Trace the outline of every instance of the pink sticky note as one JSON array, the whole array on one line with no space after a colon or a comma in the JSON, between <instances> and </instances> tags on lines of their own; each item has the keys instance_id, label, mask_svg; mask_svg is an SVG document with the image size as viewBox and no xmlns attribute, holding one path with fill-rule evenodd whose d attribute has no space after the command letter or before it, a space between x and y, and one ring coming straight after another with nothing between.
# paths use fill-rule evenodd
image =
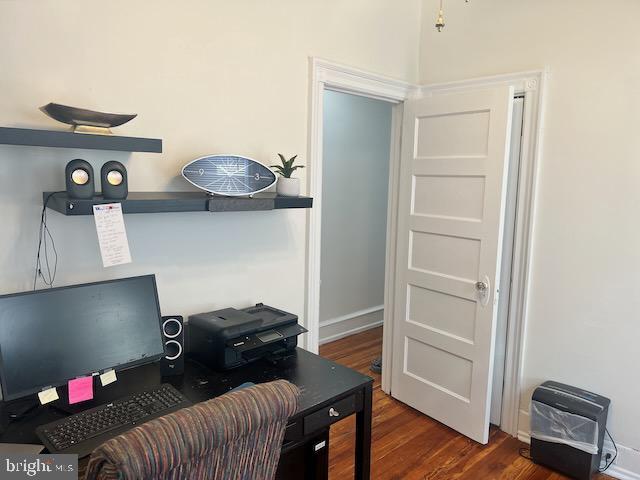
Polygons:
<instances>
[{"instance_id":1,"label":"pink sticky note","mask_svg":"<svg viewBox=\"0 0 640 480\"><path fill-rule=\"evenodd\" d=\"M70 380L68 384L69 403L72 404L78 403L84 401L93 399L93 376L88 376Z\"/></svg>"}]
</instances>

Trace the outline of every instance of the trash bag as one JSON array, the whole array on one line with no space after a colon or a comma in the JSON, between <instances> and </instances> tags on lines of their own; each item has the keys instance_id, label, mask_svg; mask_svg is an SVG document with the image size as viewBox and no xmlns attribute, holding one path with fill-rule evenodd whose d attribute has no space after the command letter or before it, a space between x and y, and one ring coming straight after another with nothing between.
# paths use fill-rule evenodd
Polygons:
<instances>
[{"instance_id":1,"label":"trash bag","mask_svg":"<svg viewBox=\"0 0 640 480\"><path fill-rule=\"evenodd\" d=\"M598 447L599 428L597 422L582 416L562 411L554 407L534 400L531 404L531 437L543 441L565 444L590 454L598 454Z\"/></svg>"}]
</instances>

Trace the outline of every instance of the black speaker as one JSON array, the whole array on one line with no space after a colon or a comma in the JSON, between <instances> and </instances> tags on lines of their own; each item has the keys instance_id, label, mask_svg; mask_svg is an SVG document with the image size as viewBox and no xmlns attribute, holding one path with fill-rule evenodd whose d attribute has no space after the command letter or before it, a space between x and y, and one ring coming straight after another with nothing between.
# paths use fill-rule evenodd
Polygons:
<instances>
[{"instance_id":1,"label":"black speaker","mask_svg":"<svg viewBox=\"0 0 640 480\"><path fill-rule=\"evenodd\" d=\"M101 178L102 194L105 199L125 199L128 194L128 186L127 171L125 167L122 163L115 161L109 161L104 164L101 169Z\"/></svg>"},{"instance_id":2,"label":"black speaker","mask_svg":"<svg viewBox=\"0 0 640 480\"><path fill-rule=\"evenodd\" d=\"M95 193L94 176L93 167L87 161L80 159L75 159L67 163L65 170L65 179L67 195L71 198L80 199L89 199L93 197Z\"/></svg>"},{"instance_id":3,"label":"black speaker","mask_svg":"<svg viewBox=\"0 0 640 480\"><path fill-rule=\"evenodd\" d=\"M185 354L184 343L184 321L182 316L162 316L162 328L163 340L165 344L165 348L166 356L161 359L161 372L162 376L177 375L182 375L184 371L184 358Z\"/></svg>"}]
</instances>

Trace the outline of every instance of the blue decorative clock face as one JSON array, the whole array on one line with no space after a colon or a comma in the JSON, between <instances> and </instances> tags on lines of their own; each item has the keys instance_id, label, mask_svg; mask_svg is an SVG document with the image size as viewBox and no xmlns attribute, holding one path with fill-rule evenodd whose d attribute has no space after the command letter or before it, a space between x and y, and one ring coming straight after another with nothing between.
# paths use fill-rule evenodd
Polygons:
<instances>
[{"instance_id":1,"label":"blue decorative clock face","mask_svg":"<svg viewBox=\"0 0 640 480\"><path fill-rule=\"evenodd\" d=\"M183 167L182 174L187 180L197 187L211 193L232 196L238 196L249 195L266 189L276 183L276 175L267 167L252 159L244 157L231 155L213 155L194 160Z\"/></svg>"}]
</instances>

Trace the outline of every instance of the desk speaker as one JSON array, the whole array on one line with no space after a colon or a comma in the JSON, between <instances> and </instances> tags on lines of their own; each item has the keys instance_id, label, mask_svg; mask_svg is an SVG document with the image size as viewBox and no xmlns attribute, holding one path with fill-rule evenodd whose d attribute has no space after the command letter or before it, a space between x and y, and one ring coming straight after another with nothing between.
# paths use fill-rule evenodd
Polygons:
<instances>
[{"instance_id":1,"label":"desk speaker","mask_svg":"<svg viewBox=\"0 0 640 480\"><path fill-rule=\"evenodd\" d=\"M80 159L75 159L67 163L65 170L65 178L66 190L69 198L82 199L89 199L93 197L95 193L94 176L93 167L87 161Z\"/></svg>"},{"instance_id":2,"label":"desk speaker","mask_svg":"<svg viewBox=\"0 0 640 480\"><path fill-rule=\"evenodd\" d=\"M101 176L102 194L105 199L126 199L128 192L128 186L127 171L125 167L122 163L115 161L107 161L101 169Z\"/></svg>"},{"instance_id":3,"label":"desk speaker","mask_svg":"<svg viewBox=\"0 0 640 480\"><path fill-rule=\"evenodd\" d=\"M162 316L162 333L165 346L165 356L161 360L161 372L162 376L178 375L182 375L184 371L184 321L182 316Z\"/></svg>"}]
</instances>

